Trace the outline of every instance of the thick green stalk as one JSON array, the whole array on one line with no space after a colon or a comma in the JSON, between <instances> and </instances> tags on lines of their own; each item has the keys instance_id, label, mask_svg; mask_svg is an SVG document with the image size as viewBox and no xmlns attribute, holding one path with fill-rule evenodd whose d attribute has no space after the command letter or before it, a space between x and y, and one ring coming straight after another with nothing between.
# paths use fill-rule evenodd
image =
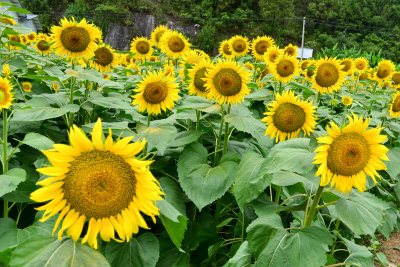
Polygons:
<instances>
[{"instance_id":1,"label":"thick green stalk","mask_svg":"<svg viewBox=\"0 0 400 267\"><path fill-rule=\"evenodd\" d=\"M8 157L7 149L8 129L8 124L7 109L3 109L3 174L6 174L8 171ZM4 218L7 218L8 216L9 207L8 206L8 201L3 200L4 206L4 210L3 215L4 213Z\"/></svg>"},{"instance_id":2,"label":"thick green stalk","mask_svg":"<svg viewBox=\"0 0 400 267\"><path fill-rule=\"evenodd\" d=\"M309 211L309 213L304 224L305 227L309 227L311 224L315 216L317 210L317 206L321 197L323 191L325 186L319 186L319 187L312 203L311 207Z\"/></svg>"},{"instance_id":3,"label":"thick green stalk","mask_svg":"<svg viewBox=\"0 0 400 267\"><path fill-rule=\"evenodd\" d=\"M214 160L214 166L216 166L218 158L218 154L217 152L219 148L221 142L222 132L224 124L224 112L223 107L221 104L222 110L222 114L219 132L216 143L215 147Z\"/></svg>"},{"instance_id":4,"label":"thick green stalk","mask_svg":"<svg viewBox=\"0 0 400 267\"><path fill-rule=\"evenodd\" d=\"M150 126L151 119L151 115L152 114L148 113L147 126L148 129ZM147 141L146 143L143 150L143 156L145 157L147 154L147 149L148 145L147 147Z\"/></svg>"},{"instance_id":5,"label":"thick green stalk","mask_svg":"<svg viewBox=\"0 0 400 267\"><path fill-rule=\"evenodd\" d=\"M225 122L225 127L224 142L223 153L222 155L226 154L227 150L228 141L229 135L229 123L227 122ZM230 104L228 104L228 105L227 113L225 114L229 114L230 112Z\"/></svg>"},{"instance_id":6,"label":"thick green stalk","mask_svg":"<svg viewBox=\"0 0 400 267\"><path fill-rule=\"evenodd\" d=\"M76 78L77 77L73 77L71 78L70 91L70 104L73 104L74 98L74 89ZM68 115L68 121L69 125L67 126L72 127L73 125L73 117L74 115L71 111ZM72 68L74 71L75 67L74 62L72 62Z\"/></svg>"},{"instance_id":7,"label":"thick green stalk","mask_svg":"<svg viewBox=\"0 0 400 267\"><path fill-rule=\"evenodd\" d=\"M200 116L200 112L197 108L196 110L196 124L195 131L197 132L199 129Z\"/></svg>"}]
</instances>

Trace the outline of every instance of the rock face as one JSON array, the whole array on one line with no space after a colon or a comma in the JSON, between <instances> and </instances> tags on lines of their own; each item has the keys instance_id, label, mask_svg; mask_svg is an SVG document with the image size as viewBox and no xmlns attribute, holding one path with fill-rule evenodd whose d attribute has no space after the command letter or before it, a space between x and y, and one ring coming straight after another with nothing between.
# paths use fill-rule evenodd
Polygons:
<instances>
[{"instance_id":1,"label":"rock face","mask_svg":"<svg viewBox=\"0 0 400 267\"><path fill-rule=\"evenodd\" d=\"M152 15L140 13L133 13L134 19L133 23L129 26L112 22L111 21L108 27L107 32L103 42L110 44L114 49L127 51L129 50L131 41L137 36L144 36L149 38L154 28L161 24L156 21L156 18ZM175 21L171 19L165 25L170 29L175 29L184 34L192 38L196 36L199 32L201 28L199 24L190 23L179 21Z\"/></svg>"}]
</instances>

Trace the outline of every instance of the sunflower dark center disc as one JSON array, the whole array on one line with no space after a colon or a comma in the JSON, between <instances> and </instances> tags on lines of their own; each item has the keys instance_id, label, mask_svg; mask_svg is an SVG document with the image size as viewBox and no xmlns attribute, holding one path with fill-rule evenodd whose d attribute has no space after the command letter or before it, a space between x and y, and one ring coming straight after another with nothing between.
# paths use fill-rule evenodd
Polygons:
<instances>
[{"instance_id":1,"label":"sunflower dark center disc","mask_svg":"<svg viewBox=\"0 0 400 267\"><path fill-rule=\"evenodd\" d=\"M246 43L242 40L237 40L233 42L232 47L234 51L239 52L239 53L244 51L246 48Z\"/></svg>"},{"instance_id":2,"label":"sunflower dark center disc","mask_svg":"<svg viewBox=\"0 0 400 267\"><path fill-rule=\"evenodd\" d=\"M174 52L178 52L182 51L185 47L185 43L184 42L181 38L177 36L173 36L168 42L168 48Z\"/></svg>"},{"instance_id":3,"label":"sunflower dark center disc","mask_svg":"<svg viewBox=\"0 0 400 267\"><path fill-rule=\"evenodd\" d=\"M387 77L390 73L390 68L384 65L382 66L381 66L378 70L376 74L378 77L382 79Z\"/></svg>"},{"instance_id":4,"label":"sunflower dark center disc","mask_svg":"<svg viewBox=\"0 0 400 267\"><path fill-rule=\"evenodd\" d=\"M308 78L309 77L312 77L314 74L314 70L312 69L308 69L306 74Z\"/></svg>"},{"instance_id":5,"label":"sunflower dark center disc","mask_svg":"<svg viewBox=\"0 0 400 267\"><path fill-rule=\"evenodd\" d=\"M241 91L242 87L242 80L240 76L237 72L232 69L231 69L226 68L222 69L214 76L213 81L214 84L216 89L221 95L226 96L231 96L235 95Z\"/></svg>"},{"instance_id":6,"label":"sunflower dark center disc","mask_svg":"<svg viewBox=\"0 0 400 267\"><path fill-rule=\"evenodd\" d=\"M394 86L395 85L399 85L400 83L400 73L397 73L393 74L392 78Z\"/></svg>"},{"instance_id":7,"label":"sunflower dark center disc","mask_svg":"<svg viewBox=\"0 0 400 267\"><path fill-rule=\"evenodd\" d=\"M197 89L202 92L205 92L206 90L205 86L204 86L206 82L202 79L204 78L207 71L207 68L205 67L203 67L196 72L194 76L194 84L196 88Z\"/></svg>"},{"instance_id":8,"label":"sunflower dark center disc","mask_svg":"<svg viewBox=\"0 0 400 267\"><path fill-rule=\"evenodd\" d=\"M321 64L317 70L317 71L315 79L318 85L322 86L323 87L329 87L334 85L338 82L339 78L339 71L336 67L336 66L330 63L325 63Z\"/></svg>"},{"instance_id":9,"label":"sunflower dark center disc","mask_svg":"<svg viewBox=\"0 0 400 267\"><path fill-rule=\"evenodd\" d=\"M366 73L362 73L359 78L359 80L363 80L368 79L368 74Z\"/></svg>"},{"instance_id":10,"label":"sunflower dark center disc","mask_svg":"<svg viewBox=\"0 0 400 267\"><path fill-rule=\"evenodd\" d=\"M357 62L356 67L358 70L363 70L365 67L366 66L364 62Z\"/></svg>"},{"instance_id":11,"label":"sunflower dark center disc","mask_svg":"<svg viewBox=\"0 0 400 267\"><path fill-rule=\"evenodd\" d=\"M27 36L30 41L33 41L35 38L36 37L32 34L30 34Z\"/></svg>"},{"instance_id":12,"label":"sunflower dark center disc","mask_svg":"<svg viewBox=\"0 0 400 267\"><path fill-rule=\"evenodd\" d=\"M230 49L229 44L225 44L223 47L223 50L226 55L231 55L232 53Z\"/></svg>"},{"instance_id":13,"label":"sunflower dark center disc","mask_svg":"<svg viewBox=\"0 0 400 267\"><path fill-rule=\"evenodd\" d=\"M301 107L291 103L284 103L279 105L275 112L273 116L273 122L276 128L282 132L291 133L296 131L300 129L304 125L305 121L306 115L304 111Z\"/></svg>"},{"instance_id":14,"label":"sunflower dark center disc","mask_svg":"<svg viewBox=\"0 0 400 267\"><path fill-rule=\"evenodd\" d=\"M88 32L83 28L74 26L74 27L65 28L62 32L61 35L60 39L62 44L64 48L72 52L82 52L86 50L90 43L90 36Z\"/></svg>"},{"instance_id":15,"label":"sunflower dark center disc","mask_svg":"<svg viewBox=\"0 0 400 267\"><path fill-rule=\"evenodd\" d=\"M264 54L269 47L270 46L268 42L266 41L261 41L257 42L255 46L255 51L258 53L256 54L264 55Z\"/></svg>"},{"instance_id":16,"label":"sunflower dark center disc","mask_svg":"<svg viewBox=\"0 0 400 267\"><path fill-rule=\"evenodd\" d=\"M279 76L283 77L287 77L293 74L294 70L294 65L291 61L287 60L281 60L277 65L276 69Z\"/></svg>"},{"instance_id":17,"label":"sunflower dark center disc","mask_svg":"<svg viewBox=\"0 0 400 267\"><path fill-rule=\"evenodd\" d=\"M120 156L108 151L93 150L84 153L77 157L72 161L63 186L63 190L68 204L74 209L87 217L102 218L108 217L116 215L129 206L135 194L135 189L136 181L135 174L129 164Z\"/></svg>"},{"instance_id":18,"label":"sunflower dark center disc","mask_svg":"<svg viewBox=\"0 0 400 267\"><path fill-rule=\"evenodd\" d=\"M96 61L96 63L100 65L105 66L109 65L113 60L113 55L110 50L105 47L100 47L94 51L94 57Z\"/></svg>"},{"instance_id":19,"label":"sunflower dark center disc","mask_svg":"<svg viewBox=\"0 0 400 267\"><path fill-rule=\"evenodd\" d=\"M136 50L141 54L147 54L149 52L150 48L150 44L148 42L144 41L138 41L136 45Z\"/></svg>"},{"instance_id":20,"label":"sunflower dark center disc","mask_svg":"<svg viewBox=\"0 0 400 267\"><path fill-rule=\"evenodd\" d=\"M363 170L366 166L369 160L370 156L370 152L369 145L366 139L361 134L357 133L344 133L334 139L328 151L327 160L327 166L330 171L334 174L346 176L351 176L356 174Z\"/></svg>"},{"instance_id":21,"label":"sunflower dark center disc","mask_svg":"<svg viewBox=\"0 0 400 267\"><path fill-rule=\"evenodd\" d=\"M162 102L168 95L168 89L167 89L165 84L159 81L155 82L154 82L147 84L143 92L143 96L144 100L148 103L154 104L158 104Z\"/></svg>"},{"instance_id":22,"label":"sunflower dark center disc","mask_svg":"<svg viewBox=\"0 0 400 267\"><path fill-rule=\"evenodd\" d=\"M395 112L400 112L400 96L397 96L393 102L392 107L392 111Z\"/></svg>"},{"instance_id":23,"label":"sunflower dark center disc","mask_svg":"<svg viewBox=\"0 0 400 267\"><path fill-rule=\"evenodd\" d=\"M43 40L40 40L39 42L38 40L37 46L40 51L46 51L51 47L45 44L47 44L47 41Z\"/></svg>"},{"instance_id":24,"label":"sunflower dark center disc","mask_svg":"<svg viewBox=\"0 0 400 267\"><path fill-rule=\"evenodd\" d=\"M346 72L349 71L350 67L351 67L351 63L349 61L345 61L340 64L345 67L342 68L342 71Z\"/></svg>"}]
</instances>

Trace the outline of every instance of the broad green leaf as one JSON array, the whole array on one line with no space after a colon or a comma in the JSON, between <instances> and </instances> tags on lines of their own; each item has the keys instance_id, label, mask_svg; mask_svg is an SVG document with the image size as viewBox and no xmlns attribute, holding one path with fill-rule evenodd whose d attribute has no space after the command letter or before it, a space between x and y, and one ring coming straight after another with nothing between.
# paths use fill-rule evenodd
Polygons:
<instances>
[{"instance_id":1,"label":"broad green leaf","mask_svg":"<svg viewBox=\"0 0 400 267\"><path fill-rule=\"evenodd\" d=\"M383 224L378 227L378 229L388 240L392 233L397 223L398 219L399 217L400 219L400 213L396 206L395 202L391 202L387 204L391 205L390 206L390 208L385 210L384 219L385 217Z\"/></svg>"},{"instance_id":2,"label":"broad green leaf","mask_svg":"<svg viewBox=\"0 0 400 267\"><path fill-rule=\"evenodd\" d=\"M20 183L26 180L26 173L24 169L19 168L15 168L10 170L5 174L0 175L0 197L7 193L14 191Z\"/></svg>"},{"instance_id":3,"label":"broad green leaf","mask_svg":"<svg viewBox=\"0 0 400 267\"><path fill-rule=\"evenodd\" d=\"M60 108L50 107L37 107L29 109L17 110L15 111L13 116L11 120L14 121L38 121L45 120L62 116L70 112L76 113L79 109L79 105L73 104L67 104L67 105L59 107Z\"/></svg>"},{"instance_id":4,"label":"broad green leaf","mask_svg":"<svg viewBox=\"0 0 400 267\"><path fill-rule=\"evenodd\" d=\"M185 131L179 132L176 136L176 138L172 141L170 146L173 147L183 147L188 144L192 143L198 140L200 136L204 134L204 132L196 131L198 132L194 131L190 130L191 131Z\"/></svg>"},{"instance_id":5,"label":"broad green leaf","mask_svg":"<svg viewBox=\"0 0 400 267\"><path fill-rule=\"evenodd\" d=\"M246 241L241 244L241 245L234 256L223 266L226 267L249 267L251 266L251 262L252 256L251 252L248 247L248 241Z\"/></svg>"},{"instance_id":6,"label":"broad green leaf","mask_svg":"<svg viewBox=\"0 0 400 267\"><path fill-rule=\"evenodd\" d=\"M238 165L238 159L236 154L228 153L223 156L218 166L212 168L208 163L208 152L200 143L195 143L186 147L179 158L178 163L178 174L182 189L198 208L200 210L204 207L222 196L229 188L233 184Z\"/></svg>"},{"instance_id":7,"label":"broad green leaf","mask_svg":"<svg viewBox=\"0 0 400 267\"><path fill-rule=\"evenodd\" d=\"M241 210L249 203L258 197L265 189L271 182L272 176L268 174L268 169L266 165L267 160L260 155L254 152L247 152L243 157L239 165L238 170L235 176L235 180L234 193L237 203Z\"/></svg>"},{"instance_id":8,"label":"broad green leaf","mask_svg":"<svg viewBox=\"0 0 400 267\"><path fill-rule=\"evenodd\" d=\"M154 127L152 126L148 127L145 125L138 123L137 128L137 132L140 137L145 138L148 142L148 146L151 150L154 146L158 150L161 155L163 155L166 149L166 148L170 146L171 141L175 139L177 133L177 129L172 125L161 125Z\"/></svg>"},{"instance_id":9,"label":"broad green leaf","mask_svg":"<svg viewBox=\"0 0 400 267\"><path fill-rule=\"evenodd\" d=\"M54 142L50 139L49 138L37 133L27 133L24 138L21 142L34 148L38 150L45 150L53 148L53 146Z\"/></svg>"},{"instance_id":10,"label":"broad green leaf","mask_svg":"<svg viewBox=\"0 0 400 267\"><path fill-rule=\"evenodd\" d=\"M283 228L280 217L277 214L265 217L256 220L247 228L249 245L250 250L254 253L257 260L255 266L293 266L304 267L322 266L327 262L326 254L329 250L329 247L332 243L332 238L330 234L326 229L313 226L289 232Z\"/></svg>"},{"instance_id":11,"label":"broad green leaf","mask_svg":"<svg viewBox=\"0 0 400 267\"><path fill-rule=\"evenodd\" d=\"M59 240L54 237L36 236L20 244L12 253L10 265L17 267L57 266L58 267L106 267L110 266L104 257L101 253L87 246L74 242L71 238L66 238Z\"/></svg>"},{"instance_id":12,"label":"broad green leaf","mask_svg":"<svg viewBox=\"0 0 400 267\"><path fill-rule=\"evenodd\" d=\"M387 167L386 172L394 179L398 181L400 178L400 167L399 169L400 161L400 148L398 147L394 147L396 148L391 148L387 155L390 160L391 161L384 161Z\"/></svg>"},{"instance_id":13,"label":"broad green leaf","mask_svg":"<svg viewBox=\"0 0 400 267\"><path fill-rule=\"evenodd\" d=\"M131 110L135 110L135 106L134 108L130 103L130 99L129 98L125 98L121 95L116 93L110 93L109 96L104 96L99 93L94 93L88 99L88 101L96 105L102 106L102 107L118 109Z\"/></svg>"},{"instance_id":14,"label":"broad green leaf","mask_svg":"<svg viewBox=\"0 0 400 267\"><path fill-rule=\"evenodd\" d=\"M350 254L346 259L344 262L350 264L352 264L356 266L369 267L373 267L375 266L374 261L374 255L369 251L367 247L358 245L353 242L342 237L345 243L349 250Z\"/></svg>"},{"instance_id":15,"label":"broad green leaf","mask_svg":"<svg viewBox=\"0 0 400 267\"><path fill-rule=\"evenodd\" d=\"M27 10L16 6L11 6L13 7L9 7L6 11L19 13L24 14L31 14L31 12Z\"/></svg>"},{"instance_id":16,"label":"broad green leaf","mask_svg":"<svg viewBox=\"0 0 400 267\"><path fill-rule=\"evenodd\" d=\"M10 218L0 218L0 252L2 252L10 248L12 248L16 246L18 242L17 241L17 227L15 221Z\"/></svg>"},{"instance_id":17,"label":"broad green leaf","mask_svg":"<svg viewBox=\"0 0 400 267\"><path fill-rule=\"evenodd\" d=\"M351 230L358 235L366 234L373 235L377 227L383 224L385 211L391 207L387 203L370 193L366 192L361 194L356 190L352 190L350 194L343 197L339 200L337 202L333 207L339 219Z\"/></svg>"},{"instance_id":18,"label":"broad green leaf","mask_svg":"<svg viewBox=\"0 0 400 267\"><path fill-rule=\"evenodd\" d=\"M175 108L178 110L185 109L199 109L210 108L208 107L215 105L211 103L206 99L202 97L196 96L187 96L181 100L179 104L177 104Z\"/></svg>"},{"instance_id":19,"label":"broad green leaf","mask_svg":"<svg viewBox=\"0 0 400 267\"><path fill-rule=\"evenodd\" d=\"M159 255L159 241L152 233L148 232L143 234L136 238L132 238L129 242L118 243L113 241L107 244L105 252L105 255L109 263L114 267L154 267L158 261Z\"/></svg>"}]
</instances>

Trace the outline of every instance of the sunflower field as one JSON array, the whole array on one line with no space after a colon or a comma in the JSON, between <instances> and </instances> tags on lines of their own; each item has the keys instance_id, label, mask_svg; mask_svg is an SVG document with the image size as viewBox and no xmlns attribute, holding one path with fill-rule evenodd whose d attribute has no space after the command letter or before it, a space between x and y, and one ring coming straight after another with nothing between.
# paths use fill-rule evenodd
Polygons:
<instances>
[{"instance_id":1,"label":"sunflower field","mask_svg":"<svg viewBox=\"0 0 400 267\"><path fill-rule=\"evenodd\" d=\"M218 56L213 57L192 46L184 35L163 25L155 28L150 38L138 37L131 41L131 51L116 51L102 41L102 31L87 20L63 19L47 34L30 32L4 13L0 16L0 107L2 115L0 157L3 171L0 177L1 216L0 221L0 266L141 266L146 267L233 266L363 266L388 265L388 259L376 248L380 240L387 238L400 226L400 147L398 118L400 114L400 70L393 62L384 59L372 65L366 58L320 58L299 60L296 46L279 47L271 36L260 36L252 40L238 35L220 43Z\"/></svg>"}]
</instances>

